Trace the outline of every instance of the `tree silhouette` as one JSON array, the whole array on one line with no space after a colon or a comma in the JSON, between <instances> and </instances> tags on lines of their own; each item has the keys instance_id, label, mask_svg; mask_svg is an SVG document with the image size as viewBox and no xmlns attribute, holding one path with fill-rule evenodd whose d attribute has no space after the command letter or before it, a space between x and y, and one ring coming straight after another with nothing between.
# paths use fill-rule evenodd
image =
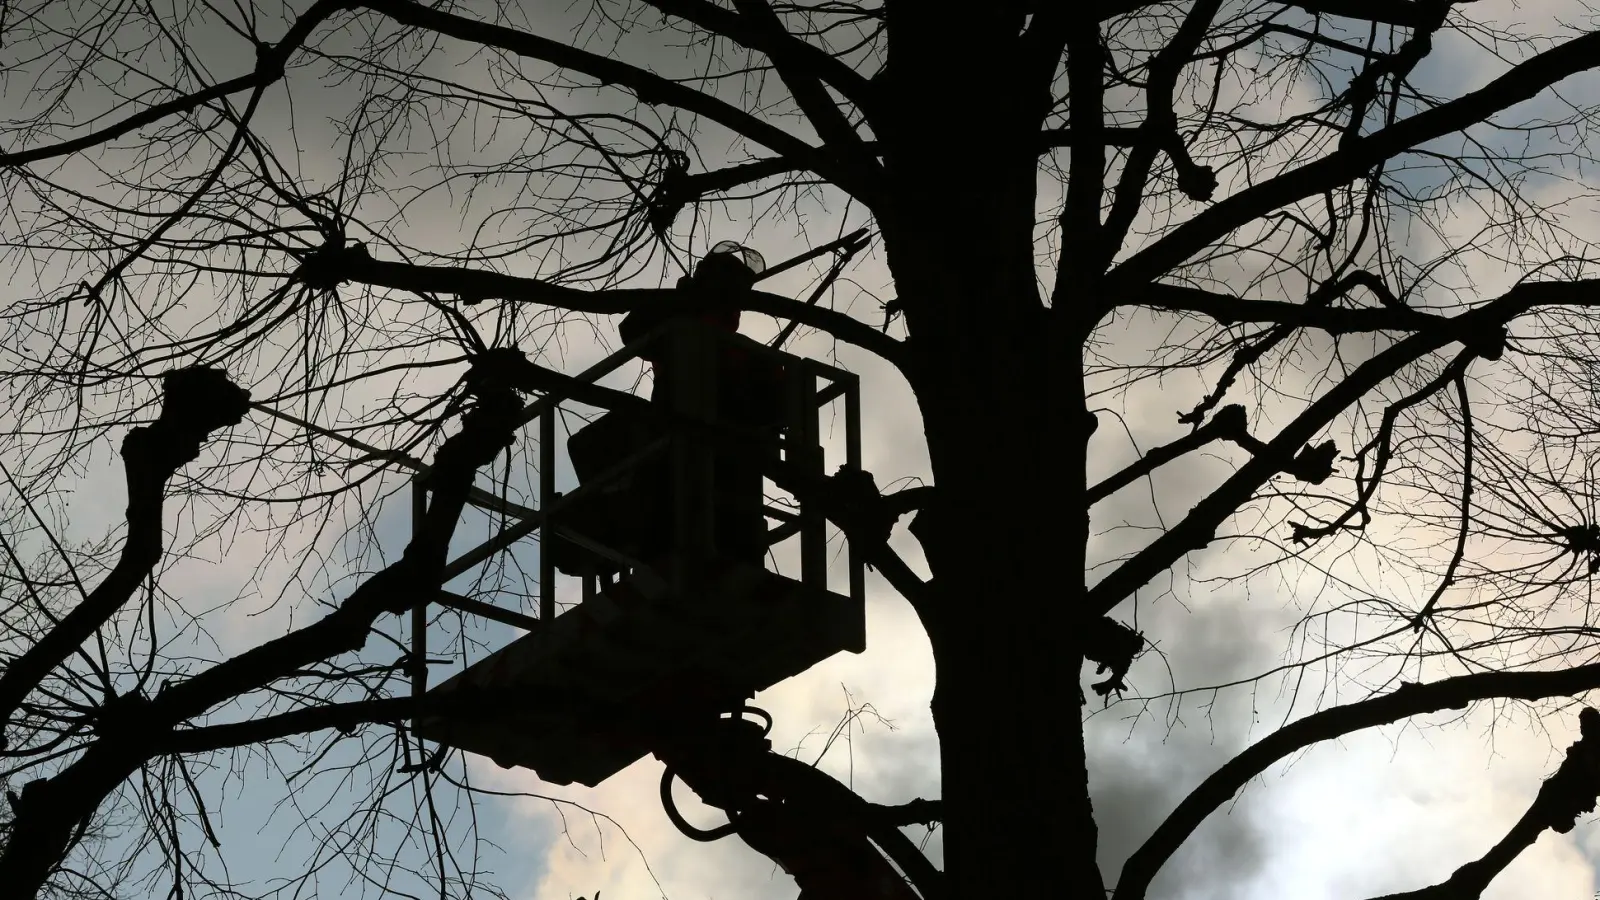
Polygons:
<instances>
[{"instance_id":1,"label":"tree silhouette","mask_svg":"<svg viewBox=\"0 0 1600 900\"><path fill-rule=\"evenodd\" d=\"M524 395L558 389L564 341L602 316L682 301L670 284L709 242L787 233L813 245L870 226L875 244L811 303L758 287L743 306L885 363L916 395L933 484L832 508L831 516L921 619L938 668L932 703L941 757L944 892L950 897L1140 897L1198 825L1270 766L1313 744L1435 712L1514 700L1560 707L1600 686L1587 593L1600 561L1594 490L1597 274L1582 215L1591 113L1575 96L1600 60L1600 32L1503 24L1487 4L1424 0L991 3L600 0L557 11L533 4L359 0L174 6L14 0L0 6L6 114L0 141L11 293L1 313L9 409L5 566L4 776L13 787L0 876L11 896L80 891L131 876L99 838L111 816L156 863L139 876L172 892L236 890L198 871L179 831L212 833L204 778L251 754L370 776L296 886L340 854L378 891L404 871L442 897L489 891L438 800L454 776L417 752L403 725L426 708L403 689L419 669L394 636L443 585L448 552L475 490L513 497L532 460L515 435ZM1200 564L1223 579L1321 583L1296 634L1354 634L1300 647L1288 670L1349 678L1365 699L1295 698L1299 717L1258 740L1198 785L1117 872L1098 865L1083 722L1102 705L1158 703L1140 654L1185 640L1129 625L1154 594L1198 589ZM230 606L261 593L296 614L237 654L215 650L205 617L162 585L170 570L228 550L243 533L260 536L260 568ZM1589 713L1580 742L1505 840L1417 898L1473 897L1545 828L1566 829L1595 797ZM58 492L116 440L127 474L126 532L100 543L64 538ZM426 461L428 499L401 553L375 517L399 460ZM511 553L490 564L476 594L515 607L523 580ZM905 516L926 563L902 558L888 524ZM526 365L516 391L491 369L507 347ZM348 572L305 549L341 533ZM1426 585L1413 604L1395 584Z\"/></svg>"}]
</instances>

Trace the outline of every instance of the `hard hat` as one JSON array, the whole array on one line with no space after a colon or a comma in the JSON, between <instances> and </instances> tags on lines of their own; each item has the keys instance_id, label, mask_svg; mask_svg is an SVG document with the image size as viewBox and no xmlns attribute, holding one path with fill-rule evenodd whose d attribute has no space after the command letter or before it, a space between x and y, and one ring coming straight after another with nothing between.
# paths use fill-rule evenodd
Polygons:
<instances>
[{"instance_id":1,"label":"hard hat","mask_svg":"<svg viewBox=\"0 0 1600 900\"><path fill-rule=\"evenodd\" d=\"M697 268L704 265L714 257L721 256L730 256L744 266L753 276L758 276L766 270L766 263L763 256L758 252L732 241L720 241L710 249ZM716 261L719 265L722 260Z\"/></svg>"}]
</instances>

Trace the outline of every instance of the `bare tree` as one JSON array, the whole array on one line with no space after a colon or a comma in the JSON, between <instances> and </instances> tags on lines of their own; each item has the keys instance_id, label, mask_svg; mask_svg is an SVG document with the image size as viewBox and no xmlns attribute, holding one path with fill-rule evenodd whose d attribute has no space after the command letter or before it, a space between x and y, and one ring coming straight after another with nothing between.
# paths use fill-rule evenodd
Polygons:
<instances>
[{"instance_id":1,"label":"bare tree","mask_svg":"<svg viewBox=\"0 0 1600 900\"><path fill-rule=\"evenodd\" d=\"M12 808L0 878L18 896L127 879L224 891L177 838L189 826L211 833L202 778L251 753L370 774L326 841L375 890L408 873L443 897L486 888L438 796L454 775L418 759L402 726L426 706L407 697L400 617L442 586L446 551L473 489L512 495L518 394L487 369L501 347L530 353L522 394L551 390L570 331L677 295L667 285L711 238L787 233L816 244L866 225L882 250L857 259L824 304L754 290L745 307L886 361L916 392L935 483L834 517L919 616L934 650L947 896L1138 897L1198 825L1270 765L1314 743L1437 711L1511 700L1562 705L1600 686L1587 592L1600 560L1594 489L1597 276L1574 202L1586 197L1590 113L1570 84L1600 63L1600 31L1545 34L1498 21L1496 4L1419 0L988 3L600 0L557 12L533 4L326 0L288 5L52 2L0 4L7 117L0 139L10 283L3 350L10 401L3 711ZM1289 670L1334 672L1358 659L1368 698L1309 710L1206 778L1116 873L1100 871L1086 766L1080 669L1095 662L1107 703L1140 679L1135 660L1153 639L1123 624L1149 593L1188 590L1201 556L1235 579L1322 577L1302 625L1359 624L1358 638L1302 647ZM191 555L230 546L246 528L265 536L257 586L316 618L235 654L203 655L207 624L161 580ZM1473 897L1545 828L1566 829L1596 794L1590 721L1582 740L1507 839L1418 897ZM125 534L91 547L63 541L51 492L119 438L129 494ZM374 518L397 459L429 460L431 502L397 559ZM294 549L303 531L346 534L353 588ZM154 861L131 869L87 839L112 809ZM926 570L892 550L885 525L909 513ZM1226 462L1209 484L1175 483L1203 451ZM516 599L516 560L508 553L483 593ZM1183 408L1164 422L1119 413L1176 394ZM1395 579L1429 586L1420 603L1399 600ZM1151 520L1127 518L1149 484ZM891 297L859 316L850 301ZM161 375L160 414L144 415Z\"/></svg>"}]
</instances>

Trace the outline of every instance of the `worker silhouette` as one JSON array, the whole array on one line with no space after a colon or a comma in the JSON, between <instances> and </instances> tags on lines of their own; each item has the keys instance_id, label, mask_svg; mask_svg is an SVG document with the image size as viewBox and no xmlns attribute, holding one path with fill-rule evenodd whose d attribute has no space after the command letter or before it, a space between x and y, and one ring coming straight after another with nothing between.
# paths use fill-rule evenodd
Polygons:
<instances>
[{"instance_id":1,"label":"worker silhouette","mask_svg":"<svg viewBox=\"0 0 1600 900\"><path fill-rule=\"evenodd\" d=\"M784 407L782 366L719 340L713 346L714 421L741 439L719 442L713 453L713 555L723 560L760 566L767 548L763 493L763 468L776 454ZM738 332L741 304L765 266L760 254L732 242L720 242L678 283L678 290L693 292L693 302L633 311L620 323L619 334L626 345L640 340L673 319L687 318L726 332ZM632 478L622 480L609 494L602 515L611 521L590 525L606 534L594 536L651 565L664 561L674 548L674 501L669 454L660 453L638 465ZM662 424L614 411L571 436L568 450L580 482L593 478L661 435ZM640 353L654 372L651 402L669 412L673 407L678 374L668 341L656 341Z\"/></svg>"}]
</instances>

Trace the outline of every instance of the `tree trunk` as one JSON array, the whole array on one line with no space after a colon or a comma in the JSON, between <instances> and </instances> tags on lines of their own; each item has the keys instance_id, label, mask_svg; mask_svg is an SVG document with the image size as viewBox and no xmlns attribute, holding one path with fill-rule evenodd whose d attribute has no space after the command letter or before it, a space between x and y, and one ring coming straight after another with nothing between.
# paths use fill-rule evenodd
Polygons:
<instances>
[{"instance_id":1,"label":"tree trunk","mask_svg":"<svg viewBox=\"0 0 1600 900\"><path fill-rule=\"evenodd\" d=\"M946 865L954 899L1043 897L1104 900L1088 791L1078 691L1084 604L1084 424L1080 367L1066 364L1032 279L1031 244L1025 237L966 230L954 241L949 233L886 231L886 242L900 295L906 299L915 364L911 378L922 408L936 491L934 504L914 524L932 568L935 612L927 616L937 675L933 712L941 743ZM926 278L900 278L901 271L931 274Z\"/></svg>"},{"instance_id":2,"label":"tree trunk","mask_svg":"<svg viewBox=\"0 0 1600 900\"><path fill-rule=\"evenodd\" d=\"M1076 535L1060 502L1068 470L1046 458L1052 445L1060 452L1061 432L1014 403L998 403L1010 409L1009 423L974 415L967 432L939 441L962 445L934 469L941 502L934 521L917 530L926 541L941 610L932 639L937 678L932 710L940 738L946 823L945 862L955 898L1061 897L1104 900L1095 858L1095 825L1089 800L1078 692L1083 581L1081 555L1071 552Z\"/></svg>"},{"instance_id":3,"label":"tree trunk","mask_svg":"<svg viewBox=\"0 0 1600 900\"><path fill-rule=\"evenodd\" d=\"M1025 5L997 2L951 15L938 4L893 4L887 69L876 81L889 99L872 118L884 155L887 201L878 211L887 257L908 324L912 385L920 401L935 483L935 506L919 517L915 531L931 564L935 610L927 614L937 674L933 711L941 742L946 866L953 900L1041 897L1104 900L1088 793L1078 689L1084 586L1084 423L1080 349L1062 337L1040 295L1035 273L1038 132L1051 100L1048 72L1029 62L1018 42Z\"/></svg>"}]
</instances>

